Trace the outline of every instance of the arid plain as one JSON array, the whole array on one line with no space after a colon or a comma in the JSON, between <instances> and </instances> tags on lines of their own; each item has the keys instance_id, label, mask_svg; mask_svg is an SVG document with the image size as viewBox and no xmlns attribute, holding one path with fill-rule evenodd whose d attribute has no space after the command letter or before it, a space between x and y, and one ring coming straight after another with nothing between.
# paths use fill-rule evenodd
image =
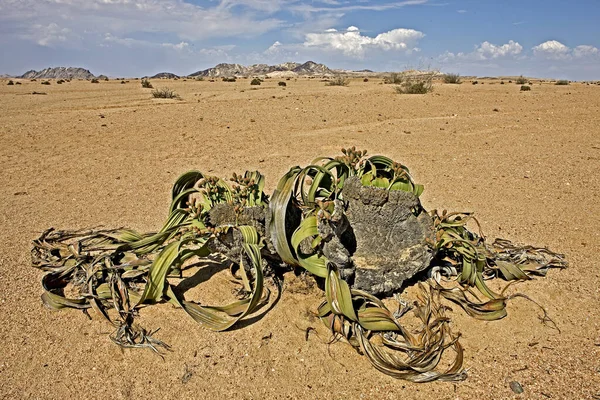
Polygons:
<instances>
[{"instance_id":1,"label":"arid plain","mask_svg":"<svg viewBox=\"0 0 600 400\"><path fill-rule=\"evenodd\" d=\"M21 85L7 86L6 79L0 82L0 397L32 399L52 398L129 399L147 398L316 399L504 399L591 399L600 397L600 173L600 86L575 83L565 86L534 82L530 92L520 92L519 85L490 80L454 85L436 83L433 92L425 95L400 95L379 79L353 79L348 87L328 87L318 79L299 78L280 88L273 78L254 88L246 78L233 83L186 80L153 80L154 87L170 86L182 100L155 99L136 80L103 82L73 81L59 85L23 80ZM384 154L409 166L416 181L425 185L422 201L426 208L476 212L488 237L504 237L513 241L547 247L566 255L571 267L542 278L512 286L508 291L525 293L544 305L561 332L543 325L533 304L517 298L508 304L508 317L496 322L474 321L455 306L450 313L453 330L461 332L469 378L461 383L412 384L382 375L343 341L329 345L327 329L310 316L324 297L320 291L287 273L281 302L261 319L243 328L218 334L201 328L182 311L165 304L142 309L140 322L150 329L161 328L157 336L173 347L162 359L148 350L122 350L107 337L112 328L103 320L74 311L52 312L41 304L40 271L30 266L31 241L47 228L130 227L144 232L159 229L167 213L171 185L179 174L193 168L226 178L233 172L258 169L266 175L268 193L291 166L307 164L317 156L336 156L342 147L354 146L374 154ZM187 294L208 303L223 295L211 286L222 284L227 295L226 275L219 274ZM516 396L508 384L518 380L525 392ZM317 331L305 340L305 329L311 325Z\"/></svg>"}]
</instances>

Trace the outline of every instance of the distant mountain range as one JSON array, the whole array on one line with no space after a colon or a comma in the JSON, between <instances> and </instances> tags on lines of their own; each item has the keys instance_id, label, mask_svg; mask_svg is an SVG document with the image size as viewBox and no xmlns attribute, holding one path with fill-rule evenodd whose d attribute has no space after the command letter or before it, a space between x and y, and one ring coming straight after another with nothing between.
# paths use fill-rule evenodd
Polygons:
<instances>
[{"instance_id":1,"label":"distant mountain range","mask_svg":"<svg viewBox=\"0 0 600 400\"><path fill-rule=\"evenodd\" d=\"M91 79L96 78L89 70L81 68L73 67L56 67L52 68L47 68L39 71L31 70L26 72L22 75L16 78L31 79Z\"/></svg>"},{"instance_id":2,"label":"distant mountain range","mask_svg":"<svg viewBox=\"0 0 600 400\"><path fill-rule=\"evenodd\" d=\"M257 64L246 66L239 64L231 64L223 63L219 64L214 67L195 72L186 76L197 77L229 77L236 76L241 77L259 75L269 75L282 77L287 76L328 75L334 75L342 71L330 70L326 65L313 62L314 61L308 61L302 64L293 62L289 62L275 65ZM86 69L74 67L55 67L53 68L47 68L39 71L31 70L15 78L32 79L90 79L99 78ZM154 79L164 78L169 79L178 78L179 76L169 72L162 72L150 77Z\"/></svg>"},{"instance_id":3,"label":"distant mountain range","mask_svg":"<svg viewBox=\"0 0 600 400\"><path fill-rule=\"evenodd\" d=\"M316 63L312 61L308 61L302 64L291 62L274 65L260 64L256 64L248 66L237 64L219 64L211 68L193 73L188 76L194 77L223 77L240 76L267 75L271 74L279 76L292 75L332 75L336 73L330 69L326 65Z\"/></svg>"},{"instance_id":4,"label":"distant mountain range","mask_svg":"<svg viewBox=\"0 0 600 400\"><path fill-rule=\"evenodd\" d=\"M149 77L152 79L172 79L177 78L180 77L175 74L168 72L162 72Z\"/></svg>"}]
</instances>

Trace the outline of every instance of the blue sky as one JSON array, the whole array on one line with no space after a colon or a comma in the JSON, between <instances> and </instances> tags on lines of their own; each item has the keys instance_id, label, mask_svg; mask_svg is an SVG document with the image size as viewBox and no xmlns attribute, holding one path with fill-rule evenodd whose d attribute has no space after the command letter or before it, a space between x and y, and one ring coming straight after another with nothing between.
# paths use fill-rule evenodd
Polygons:
<instances>
[{"instance_id":1,"label":"blue sky","mask_svg":"<svg viewBox=\"0 0 600 400\"><path fill-rule=\"evenodd\" d=\"M424 0L387 1L379 0L242 0L0 0L0 73L20 74L29 69L40 69L50 66L79 66L90 69L93 73L114 76L140 76L166 71L184 75L225 62L247 64L315 61L336 68L396 71L408 68L435 68L447 72L482 76L519 75L600 81L600 1L526 0L493 1L489 0L436 1Z\"/></svg>"}]
</instances>

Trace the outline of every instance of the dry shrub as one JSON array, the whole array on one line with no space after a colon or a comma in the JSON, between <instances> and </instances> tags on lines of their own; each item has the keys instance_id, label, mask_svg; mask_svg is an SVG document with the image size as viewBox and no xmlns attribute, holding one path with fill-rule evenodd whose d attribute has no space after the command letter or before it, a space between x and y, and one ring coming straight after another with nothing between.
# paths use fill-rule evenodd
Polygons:
<instances>
[{"instance_id":1,"label":"dry shrub","mask_svg":"<svg viewBox=\"0 0 600 400\"><path fill-rule=\"evenodd\" d=\"M456 73L450 73L444 75L444 83L451 84L460 84L461 82L460 75Z\"/></svg>"},{"instance_id":2,"label":"dry shrub","mask_svg":"<svg viewBox=\"0 0 600 400\"><path fill-rule=\"evenodd\" d=\"M349 79L346 78L340 75L338 75L333 78L329 79L326 84L326 86L348 86L349 84Z\"/></svg>"},{"instance_id":3,"label":"dry shrub","mask_svg":"<svg viewBox=\"0 0 600 400\"><path fill-rule=\"evenodd\" d=\"M402 84L401 84L395 88L396 92L400 94L425 94L431 92L433 89L433 80L436 74L434 71L429 71L423 73L403 74Z\"/></svg>"},{"instance_id":4,"label":"dry shrub","mask_svg":"<svg viewBox=\"0 0 600 400\"><path fill-rule=\"evenodd\" d=\"M152 91L152 96L155 98L177 99L180 99L180 96L173 90L167 87L163 87L165 88L156 89Z\"/></svg>"}]
</instances>

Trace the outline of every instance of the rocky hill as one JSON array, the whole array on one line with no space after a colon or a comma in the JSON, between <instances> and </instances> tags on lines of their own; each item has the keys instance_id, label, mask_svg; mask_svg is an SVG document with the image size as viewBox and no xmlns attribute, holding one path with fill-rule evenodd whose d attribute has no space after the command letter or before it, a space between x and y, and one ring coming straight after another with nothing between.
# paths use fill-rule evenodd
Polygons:
<instances>
[{"instance_id":1,"label":"rocky hill","mask_svg":"<svg viewBox=\"0 0 600 400\"><path fill-rule=\"evenodd\" d=\"M239 64L231 64L223 63L211 68L190 74L190 76L215 77L243 76L264 75L280 72L292 73L299 75L330 75L334 73L327 66L310 61L302 64L291 62L274 65L261 64L257 64L246 66Z\"/></svg>"},{"instance_id":2,"label":"rocky hill","mask_svg":"<svg viewBox=\"0 0 600 400\"><path fill-rule=\"evenodd\" d=\"M307 62L294 68L295 69L291 70L299 75L330 75L335 73L326 66L326 65L313 62L314 61L307 61Z\"/></svg>"},{"instance_id":3,"label":"rocky hill","mask_svg":"<svg viewBox=\"0 0 600 400\"><path fill-rule=\"evenodd\" d=\"M166 79L170 79L179 78L179 76L175 74L168 72L161 72L150 77L150 79L162 79L160 78Z\"/></svg>"},{"instance_id":4,"label":"rocky hill","mask_svg":"<svg viewBox=\"0 0 600 400\"><path fill-rule=\"evenodd\" d=\"M73 67L56 67L52 68L47 68L39 71L31 70L26 72L17 78L32 79L91 79L96 78L89 70L81 68Z\"/></svg>"}]
</instances>

